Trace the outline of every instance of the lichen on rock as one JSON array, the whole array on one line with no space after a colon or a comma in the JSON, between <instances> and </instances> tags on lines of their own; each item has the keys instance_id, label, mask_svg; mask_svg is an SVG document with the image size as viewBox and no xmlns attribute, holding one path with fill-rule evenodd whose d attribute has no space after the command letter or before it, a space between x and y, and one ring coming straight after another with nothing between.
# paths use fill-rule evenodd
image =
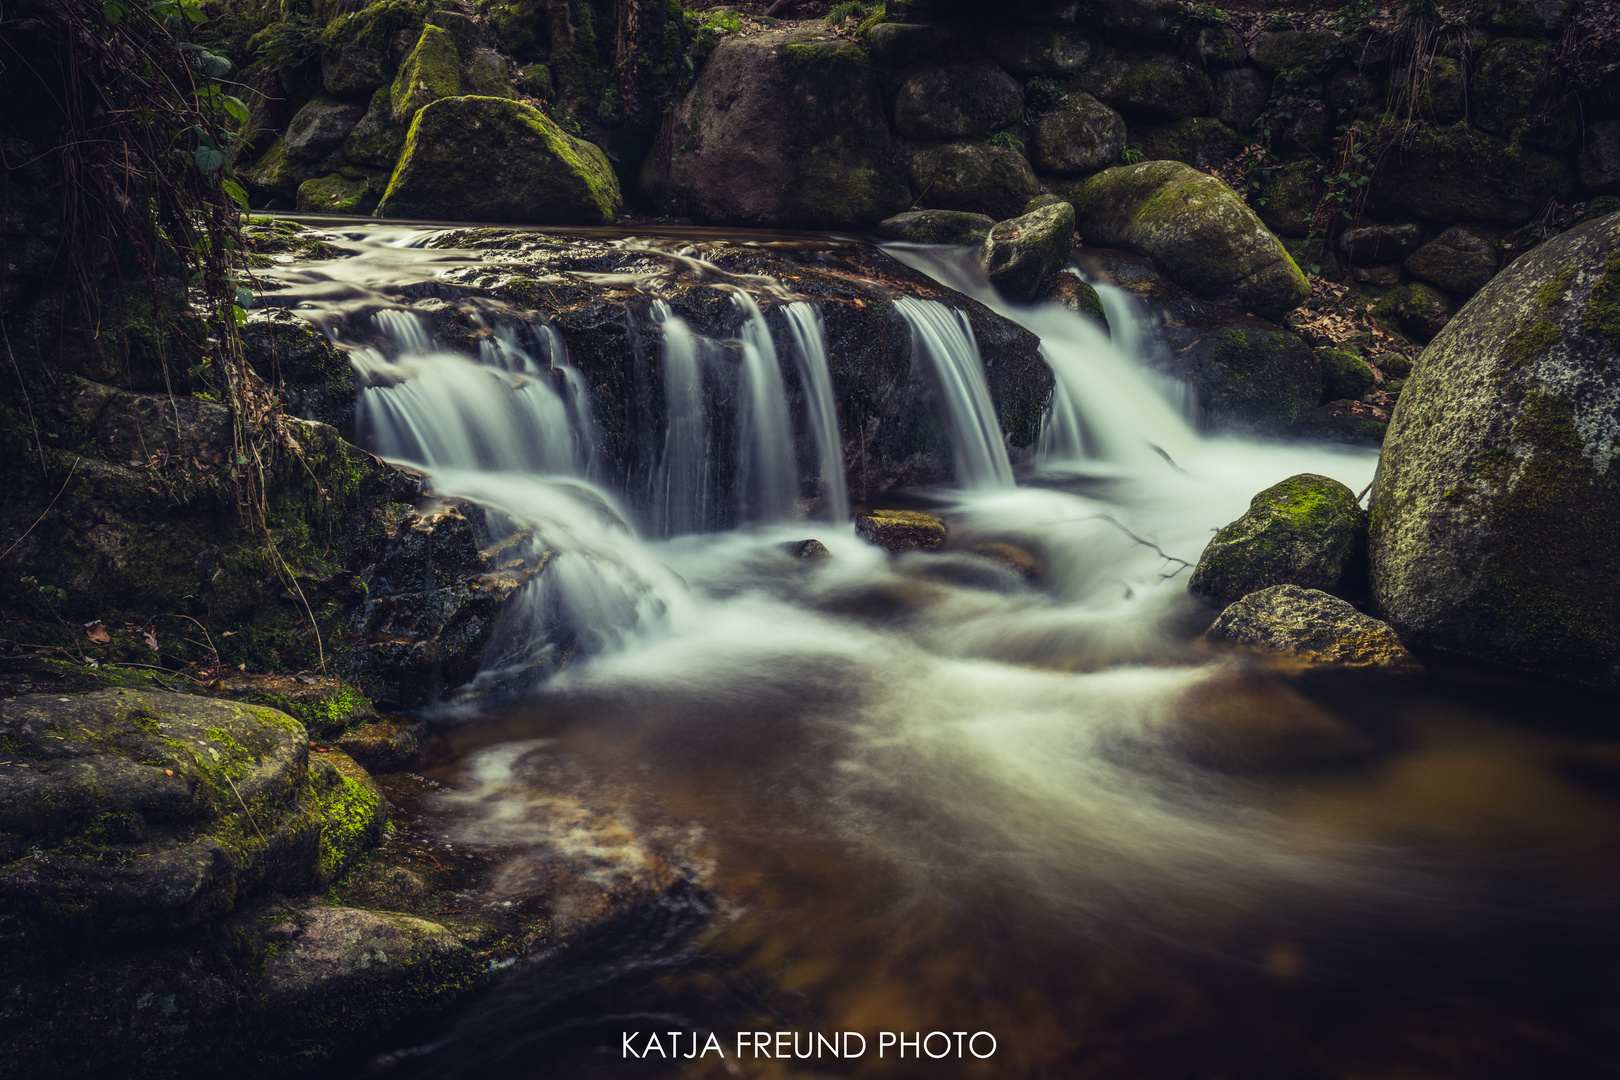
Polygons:
<instances>
[{"instance_id":1,"label":"lichen on rock","mask_svg":"<svg viewBox=\"0 0 1620 1080\"><path fill-rule=\"evenodd\" d=\"M1314 665L1324 664L1402 672L1417 670L1417 663L1391 626L1356 610L1351 604L1324 591L1284 583L1252 592L1231 603L1204 635L1209 641L1264 650L1296 662Z\"/></svg>"},{"instance_id":2,"label":"lichen on rock","mask_svg":"<svg viewBox=\"0 0 1620 1080\"><path fill-rule=\"evenodd\" d=\"M1202 553L1188 585L1189 591L1225 606L1250 593L1282 584L1340 594L1357 589L1353 579L1364 538L1365 518L1354 493L1336 480L1315 474L1299 474L1256 494L1244 516L1219 530Z\"/></svg>"}]
</instances>

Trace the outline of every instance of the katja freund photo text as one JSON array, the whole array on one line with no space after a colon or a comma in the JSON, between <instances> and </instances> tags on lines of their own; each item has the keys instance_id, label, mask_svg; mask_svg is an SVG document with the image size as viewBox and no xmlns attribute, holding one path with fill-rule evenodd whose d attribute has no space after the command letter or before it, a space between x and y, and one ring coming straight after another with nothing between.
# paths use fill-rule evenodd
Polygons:
<instances>
[{"instance_id":1,"label":"katja freund photo text","mask_svg":"<svg viewBox=\"0 0 1620 1080\"><path fill-rule=\"evenodd\" d=\"M919 1032L878 1032L871 1041L859 1032L736 1031L732 1056L739 1058L811 1059L830 1058L862 1058L872 1049L880 1057L947 1059L971 1057L985 1060L995 1055L998 1040L988 1032L945 1031ZM671 1031L659 1032L623 1032L621 1039L621 1056L627 1058L701 1058L713 1054L725 1059L727 1051L717 1033Z\"/></svg>"}]
</instances>

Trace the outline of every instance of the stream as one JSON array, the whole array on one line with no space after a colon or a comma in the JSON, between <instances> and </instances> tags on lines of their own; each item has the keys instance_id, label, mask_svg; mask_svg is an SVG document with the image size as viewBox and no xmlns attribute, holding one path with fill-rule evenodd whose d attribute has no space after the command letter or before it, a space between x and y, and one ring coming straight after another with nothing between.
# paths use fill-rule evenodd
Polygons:
<instances>
[{"instance_id":1,"label":"stream","mask_svg":"<svg viewBox=\"0 0 1620 1080\"><path fill-rule=\"evenodd\" d=\"M889 246L889 254L1035 332L1058 383L1038 446L1021 461L1003 444L968 321L945 303L907 298L896 303L935 385L958 479L894 502L940 514L952 528L947 551L890 556L854 535L833 389L815 305L788 298L773 321L739 288L737 339L710 341L658 303L644 335L658 342L668 431L648 483L626 491L602 465L588 382L569 364L565 337L541 325L520 334L494 310L478 355L449 351L409 309L384 299L394 281L426 278L478 255L423 246L431 232L355 224L337 230L349 257L270 270L282 303L334 333L365 381L355 426L362 446L430 472L435 493L472 500L555 560L510 606L479 676L433 712L440 735L432 769L455 844L572 852L597 864L605 893L641 871L648 850L680 873L652 912L512 972L453 1016L404 1034L346 1073L412 1078L944 1076L1389 1079L1615 1076L1620 822L1612 796L1581 780L1578 763L1603 750L1598 700L1429 657L1422 677L1281 669L1211 649L1196 640L1213 613L1186 593L1187 574L1214 530L1239 516L1260 489L1306 471L1364 490L1378 461L1371 449L1203 435L1184 392L1143 363L1153 338L1128 295L1100 286L1113 336L1064 309L1007 306L974 272L970 249ZM518 694L500 692L552 648L542 630L562 621L577 629L576 656L561 673ZM639 839L616 849L553 818L561 794ZM720 405L703 396L703 372L734 364L739 392ZM1039 568L1028 576L973 551L1016 548ZM499 877L515 894L537 871L518 855ZM802 562L787 549L813 537L831 555ZM656 239L677 256L701 260L685 239ZM720 458L735 462L735 484L716 483Z\"/></svg>"}]
</instances>

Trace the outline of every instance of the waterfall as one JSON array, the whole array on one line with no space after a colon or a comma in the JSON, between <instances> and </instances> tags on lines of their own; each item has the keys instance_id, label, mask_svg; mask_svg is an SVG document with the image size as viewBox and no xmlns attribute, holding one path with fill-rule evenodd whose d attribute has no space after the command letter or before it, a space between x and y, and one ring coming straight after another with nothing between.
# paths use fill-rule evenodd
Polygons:
<instances>
[{"instance_id":1,"label":"waterfall","mask_svg":"<svg viewBox=\"0 0 1620 1080\"><path fill-rule=\"evenodd\" d=\"M736 464L739 491L747 520L764 523L792 518L797 500L798 485L793 453L792 432L777 351L768 326L754 299L740 290L733 295L745 318L741 331L745 392L739 404Z\"/></svg>"},{"instance_id":2,"label":"waterfall","mask_svg":"<svg viewBox=\"0 0 1620 1080\"><path fill-rule=\"evenodd\" d=\"M662 355L665 413L665 434L662 459L653 474L652 497L656 519L663 535L670 536L699 531L707 526L712 516L708 424L704 400L700 348L709 344L698 340L684 321L672 313L667 304L660 300L653 304L653 316L660 329L663 344Z\"/></svg>"},{"instance_id":3,"label":"waterfall","mask_svg":"<svg viewBox=\"0 0 1620 1080\"><path fill-rule=\"evenodd\" d=\"M845 475L842 439L832 390L830 369L821 318L814 306L806 302L796 302L786 306L784 310L806 399L809 425L817 447L820 472L823 518L842 524L849 517L849 503Z\"/></svg>"},{"instance_id":4,"label":"waterfall","mask_svg":"<svg viewBox=\"0 0 1620 1080\"><path fill-rule=\"evenodd\" d=\"M970 324L960 312L933 301L901 296L893 305L911 327L914 354L926 359L936 376L953 442L958 484L968 488L1012 488L1012 471L1001 432L984 378L982 362Z\"/></svg>"}]
</instances>

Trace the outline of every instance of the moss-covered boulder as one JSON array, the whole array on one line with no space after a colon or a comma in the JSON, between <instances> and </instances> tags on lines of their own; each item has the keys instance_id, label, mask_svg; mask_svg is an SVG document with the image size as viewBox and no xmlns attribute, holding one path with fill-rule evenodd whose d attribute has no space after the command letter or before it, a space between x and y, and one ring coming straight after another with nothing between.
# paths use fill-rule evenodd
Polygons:
<instances>
[{"instance_id":1,"label":"moss-covered boulder","mask_svg":"<svg viewBox=\"0 0 1620 1080\"><path fill-rule=\"evenodd\" d=\"M1591 124L1586 130L1586 139L1579 163L1579 176L1582 187L1588 191L1601 192L1620 190L1620 120L1608 120Z\"/></svg>"},{"instance_id":2,"label":"moss-covered boulder","mask_svg":"<svg viewBox=\"0 0 1620 1080\"><path fill-rule=\"evenodd\" d=\"M1285 584L1340 594L1355 587L1346 575L1353 574L1364 538L1365 518L1354 493L1334 479L1315 474L1299 474L1256 494L1244 516L1220 529L1201 554L1188 586L1189 591L1223 606L1259 590Z\"/></svg>"},{"instance_id":3,"label":"moss-covered boulder","mask_svg":"<svg viewBox=\"0 0 1620 1080\"><path fill-rule=\"evenodd\" d=\"M1027 302L1033 299L1042 282L1067 264L1075 244L1075 215L1070 203L1057 202L1016 218L998 223L985 240L979 251L979 264L986 276L1005 297L1016 302Z\"/></svg>"},{"instance_id":4,"label":"moss-covered boulder","mask_svg":"<svg viewBox=\"0 0 1620 1080\"><path fill-rule=\"evenodd\" d=\"M1322 401L1356 400L1374 389L1377 381L1373 369L1351 348L1327 347L1315 350L1321 366L1323 383Z\"/></svg>"},{"instance_id":5,"label":"moss-covered boulder","mask_svg":"<svg viewBox=\"0 0 1620 1080\"><path fill-rule=\"evenodd\" d=\"M1461 124L1449 127L1423 126L1409 143L1391 152L1374 173L1369 189L1369 202L1384 210L1404 210L1430 221L1449 223L1461 221L1497 221L1519 225L1543 209L1550 198L1566 199L1574 186L1569 170L1559 158L1514 144L1502 138Z\"/></svg>"},{"instance_id":6,"label":"moss-covered boulder","mask_svg":"<svg viewBox=\"0 0 1620 1080\"><path fill-rule=\"evenodd\" d=\"M1405 259L1404 267L1414 276L1448 292L1466 299L1478 291L1495 275L1500 263L1499 247L1495 238L1486 230L1467 224L1451 226L1433 240L1421 246Z\"/></svg>"},{"instance_id":7,"label":"moss-covered boulder","mask_svg":"<svg viewBox=\"0 0 1620 1080\"><path fill-rule=\"evenodd\" d=\"M1078 86L1115 109L1132 121L1161 122L1210 113L1214 102L1214 88L1208 75L1199 67L1171 53L1110 52L1101 57L1076 79Z\"/></svg>"},{"instance_id":8,"label":"moss-covered boulder","mask_svg":"<svg viewBox=\"0 0 1620 1080\"><path fill-rule=\"evenodd\" d=\"M865 228L911 207L913 198L904 163L886 123L876 67L862 46L821 29L731 36L720 42L689 93L669 112L641 171L642 186L661 211L707 223ZM983 208L930 202L936 208L979 210Z\"/></svg>"},{"instance_id":9,"label":"moss-covered boulder","mask_svg":"<svg viewBox=\"0 0 1620 1080\"><path fill-rule=\"evenodd\" d=\"M1569 105L1555 99L1548 89L1554 80L1554 46L1546 41L1508 38L1492 41L1482 49L1470 85L1476 126L1518 142L1545 149L1563 150L1573 143L1579 133L1576 117Z\"/></svg>"},{"instance_id":10,"label":"moss-covered boulder","mask_svg":"<svg viewBox=\"0 0 1620 1080\"><path fill-rule=\"evenodd\" d=\"M1255 591L1231 603L1204 635L1208 641L1263 650L1303 664L1380 669L1395 672L1415 671L1419 666L1392 627L1359 611L1344 600L1327 592L1283 583Z\"/></svg>"},{"instance_id":11,"label":"moss-covered boulder","mask_svg":"<svg viewBox=\"0 0 1620 1080\"><path fill-rule=\"evenodd\" d=\"M1456 309L1448 297L1424 283L1409 283L1398 288L1386 300L1392 301L1400 329L1415 341L1426 343L1432 340L1454 315Z\"/></svg>"},{"instance_id":12,"label":"moss-covered boulder","mask_svg":"<svg viewBox=\"0 0 1620 1080\"><path fill-rule=\"evenodd\" d=\"M915 243L956 245L982 243L996 225L994 219L981 214L949 210L927 210L909 212L886 219L878 224L875 231L888 238Z\"/></svg>"},{"instance_id":13,"label":"moss-covered boulder","mask_svg":"<svg viewBox=\"0 0 1620 1080\"><path fill-rule=\"evenodd\" d=\"M1070 76L1084 69L1097 50L1097 40L1085 31L1048 26L1013 25L994 26L984 42L984 49L987 56L1001 67L1021 75L1056 77Z\"/></svg>"},{"instance_id":14,"label":"moss-covered boulder","mask_svg":"<svg viewBox=\"0 0 1620 1080\"><path fill-rule=\"evenodd\" d=\"M363 771L339 753L311 758L304 727L277 710L185 695L110 689L79 696L31 695L0 703L0 736L11 764L0 784L0 900L9 933L27 935L13 946L40 948L55 937L179 929L230 910L247 893L262 886L296 889L333 882L366 847L379 842L385 821L384 799Z\"/></svg>"},{"instance_id":15,"label":"moss-covered boulder","mask_svg":"<svg viewBox=\"0 0 1620 1080\"><path fill-rule=\"evenodd\" d=\"M290 200L294 199L300 186L319 170L316 164L296 157L291 154L285 139L278 138L257 162L242 172L242 178L249 184Z\"/></svg>"},{"instance_id":16,"label":"moss-covered boulder","mask_svg":"<svg viewBox=\"0 0 1620 1080\"><path fill-rule=\"evenodd\" d=\"M920 201L929 207L966 211L1002 220L1019 215L1029 200L1039 193L1039 183L1028 161L1020 151L1005 144L986 142L957 142L937 145L917 151L911 157L911 177Z\"/></svg>"},{"instance_id":17,"label":"moss-covered boulder","mask_svg":"<svg viewBox=\"0 0 1620 1080\"><path fill-rule=\"evenodd\" d=\"M1325 192L1320 176L1321 166L1312 158L1287 162L1281 167L1264 175L1264 188L1254 201L1257 214L1269 229L1280 236L1302 238L1310 235L1313 218Z\"/></svg>"},{"instance_id":18,"label":"moss-covered boulder","mask_svg":"<svg viewBox=\"0 0 1620 1080\"><path fill-rule=\"evenodd\" d=\"M901 85L895 103L895 126L901 135L920 140L952 140L985 135L1017 120L1023 111L1024 89L999 67L984 62L959 62L950 64L922 66L910 71Z\"/></svg>"},{"instance_id":19,"label":"moss-covered boulder","mask_svg":"<svg viewBox=\"0 0 1620 1080\"><path fill-rule=\"evenodd\" d=\"M359 381L348 357L311 323L280 307L252 311L242 331L245 357L258 375L279 394L287 412L303 419L331 425L347 431L353 423Z\"/></svg>"},{"instance_id":20,"label":"moss-covered boulder","mask_svg":"<svg viewBox=\"0 0 1620 1080\"><path fill-rule=\"evenodd\" d=\"M1221 122L1238 131L1248 131L1265 109L1270 98L1271 77L1255 68L1242 67L1218 72L1213 79L1213 96L1211 114Z\"/></svg>"},{"instance_id":21,"label":"moss-covered boulder","mask_svg":"<svg viewBox=\"0 0 1620 1080\"><path fill-rule=\"evenodd\" d=\"M1056 304L1089 319L1105 332L1109 330L1105 310L1096 289L1071 272L1059 272L1048 277L1038 289L1035 298L1037 302Z\"/></svg>"},{"instance_id":22,"label":"moss-covered boulder","mask_svg":"<svg viewBox=\"0 0 1620 1080\"><path fill-rule=\"evenodd\" d=\"M1190 117L1170 124L1139 126L1131 130L1130 138L1139 148L1142 156L1150 160L1175 160L1203 170L1224 164L1242 152L1245 144L1239 135L1216 118L1208 117Z\"/></svg>"},{"instance_id":23,"label":"moss-covered boulder","mask_svg":"<svg viewBox=\"0 0 1620 1080\"><path fill-rule=\"evenodd\" d=\"M335 173L305 181L299 186L296 197L296 209L301 212L366 215L376 208L378 199L368 178L362 175L350 177Z\"/></svg>"},{"instance_id":24,"label":"moss-covered boulder","mask_svg":"<svg viewBox=\"0 0 1620 1080\"><path fill-rule=\"evenodd\" d=\"M1326 31L1281 30L1260 32L1249 44L1249 57L1256 66L1271 72L1287 69L1317 70L1322 68L1336 56L1340 40L1337 34Z\"/></svg>"},{"instance_id":25,"label":"moss-covered boulder","mask_svg":"<svg viewBox=\"0 0 1620 1080\"><path fill-rule=\"evenodd\" d=\"M460 77L460 60L454 35L444 27L424 26L417 43L401 65L390 89L390 108L395 124L409 124L420 108L433 101L461 95L465 92Z\"/></svg>"},{"instance_id":26,"label":"moss-covered boulder","mask_svg":"<svg viewBox=\"0 0 1620 1080\"><path fill-rule=\"evenodd\" d=\"M413 120L404 150L377 211L378 215L542 224L606 224L616 219L624 206L618 183L604 152L593 145L567 135L543 113L528 104L501 98L471 96L442 99L423 107Z\"/></svg>"},{"instance_id":27,"label":"moss-covered boulder","mask_svg":"<svg viewBox=\"0 0 1620 1080\"><path fill-rule=\"evenodd\" d=\"M1179 162L1156 161L1105 170L1076 189L1073 197L1081 234L1090 242L1123 247L1151 257L1180 285L1198 297L1273 318L1301 304L1309 294L1309 283L1276 237L1269 232L1250 208L1223 182Z\"/></svg>"},{"instance_id":28,"label":"moss-covered boulder","mask_svg":"<svg viewBox=\"0 0 1620 1080\"><path fill-rule=\"evenodd\" d=\"M395 121L390 88L384 87L375 91L364 114L347 137L341 149L345 162L355 166L364 166L392 170L403 147L408 124Z\"/></svg>"},{"instance_id":29,"label":"moss-covered boulder","mask_svg":"<svg viewBox=\"0 0 1620 1080\"><path fill-rule=\"evenodd\" d=\"M326 93L343 96L364 95L388 84L394 72L396 55L392 54L393 40L400 34L417 35L427 6L413 0L380 0L357 12L339 15L327 24L321 35L321 76Z\"/></svg>"},{"instance_id":30,"label":"moss-covered boulder","mask_svg":"<svg viewBox=\"0 0 1620 1080\"><path fill-rule=\"evenodd\" d=\"M365 112L365 107L317 95L295 114L284 137L287 153L300 160L318 160L340 146Z\"/></svg>"},{"instance_id":31,"label":"moss-covered boulder","mask_svg":"<svg viewBox=\"0 0 1620 1080\"><path fill-rule=\"evenodd\" d=\"M1116 163L1126 140L1126 124L1119 114L1081 90L1063 95L1032 127L1032 160L1037 170L1064 175L1080 175L1093 172Z\"/></svg>"},{"instance_id":32,"label":"moss-covered boulder","mask_svg":"<svg viewBox=\"0 0 1620 1080\"><path fill-rule=\"evenodd\" d=\"M1486 285L1431 343L1401 390L1373 489L1370 531L1373 597L1379 609L1408 642L1593 685L1620 686L1620 489L1615 462L1620 433L1620 215L1613 214L1571 230L1526 254Z\"/></svg>"},{"instance_id":33,"label":"moss-covered boulder","mask_svg":"<svg viewBox=\"0 0 1620 1080\"><path fill-rule=\"evenodd\" d=\"M944 521L937 516L916 511L894 510L878 510L855 517L856 534L871 543L892 553L908 551L936 551L944 545L948 531Z\"/></svg>"},{"instance_id":34,"label":"moss-covered boulder","mask_svg":"<svg viewBox=\"0 0 1620 1080\"><path fill-rule=\"evenodd\" d=\"M1244 321L1225 326L1190 351L1200 355L1201 361L1192 378L1211 426L1276 432L1287 428L1306 417L1321 399L1322 377L1318 358L1299 336L1282 328L1256 321Z\"/></svg>"}]
</instances>

